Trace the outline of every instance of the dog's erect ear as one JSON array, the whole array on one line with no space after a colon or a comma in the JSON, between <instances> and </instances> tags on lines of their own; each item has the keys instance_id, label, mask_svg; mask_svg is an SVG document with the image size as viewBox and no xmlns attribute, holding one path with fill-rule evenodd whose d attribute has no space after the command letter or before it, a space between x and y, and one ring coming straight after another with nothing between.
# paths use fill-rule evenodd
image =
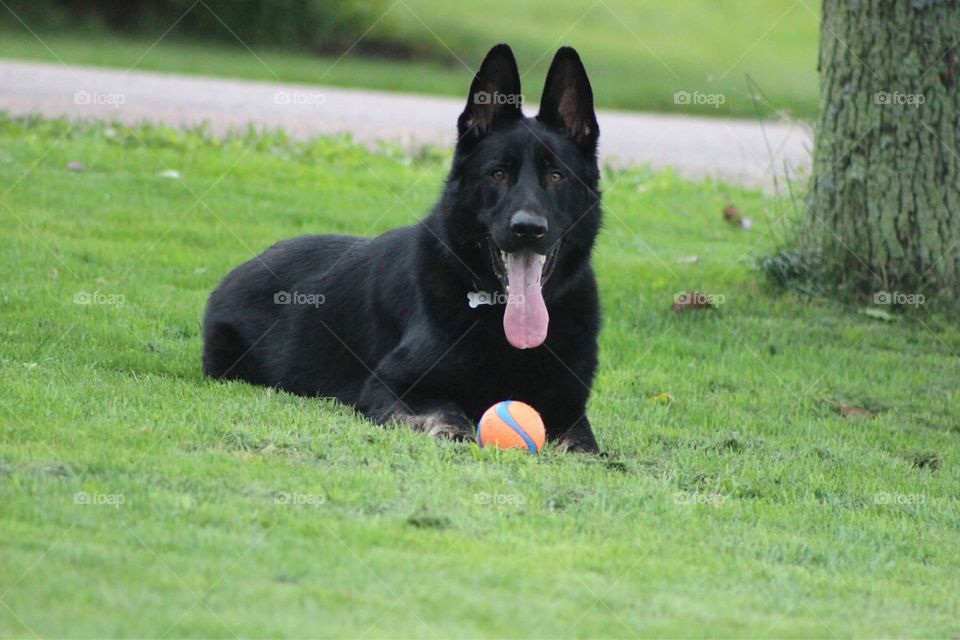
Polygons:
<instances>
[{"instance_id":1,"label":"dog's erect ear","mask_svg":"<svg viewBox=\"0 0 960 640\"><path fill-rule=\"evenodd\" d=\"M562 47L557 52L548 71L537 119L545 124L559 128L586 153L591 154L596 152L599 129L595 114L592 89L585 70L578 54L572 47Z\"/></svg>"},{"instance_id":2,"label":"dog's erect ear","mask_svg":"<svg viewBox=\"0 0 960 640\"><path fill-rule=\"evenodd\" d=\"M519 72L511 49L505 44L499 44L491 49L484 60L471 85L466 108L457 120L460 140L476 140L486 135L499 124L522 118L520 84Z\"/></svg>"}]
</instances>

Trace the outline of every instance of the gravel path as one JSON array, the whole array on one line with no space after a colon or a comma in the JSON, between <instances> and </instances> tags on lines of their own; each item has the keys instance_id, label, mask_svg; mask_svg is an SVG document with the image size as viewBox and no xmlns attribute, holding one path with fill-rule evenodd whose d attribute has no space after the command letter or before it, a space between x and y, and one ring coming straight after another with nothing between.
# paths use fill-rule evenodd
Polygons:
<instances>
[{"instance_id":1,"label":"gravel path","mask_svg":"<svg viewBox=\"0 0 960 640\"><path fill-rule=\"evenodd\" d=\"M411 146L427 143L450 146L455 138L455 123L464 100L341 88L245 81L147 72L124 72L119 70L0 60L0 110L21 114L38 112L45 115L118 120L129 124L147 120L178 126L206 122L217 132L252 124L285 130L296 139L327 133L350 132L360 143L388 140ZM742 184L770 189L774 174L782 177L786 166L792 176L808 170L812 136L806 126L794 123L748 121L685 116L603 111L598 114L601 130L601 151L604 161L618 167L645 164L655 167L672 167L687 178L717 177Z\"/></svg>"}]
</instances>

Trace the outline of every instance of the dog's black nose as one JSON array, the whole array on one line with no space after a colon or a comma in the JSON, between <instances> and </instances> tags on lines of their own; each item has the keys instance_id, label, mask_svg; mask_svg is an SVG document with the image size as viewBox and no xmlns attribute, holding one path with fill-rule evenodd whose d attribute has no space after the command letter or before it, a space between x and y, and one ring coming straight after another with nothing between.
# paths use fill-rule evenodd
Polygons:
<instances>
[{"instance_id":1,"label":"dog's black nose","mask_svg":"<svg viewBox=\"0 0 960 640\"><path fill-rule=\"evenodd\" d=\"M513 234L523 239L534 238L539 238L545 235L548 230L548 225L547 220L543 216L537 215L525 210L521 210L513 214L510 223Z\"/></svg>"}]
</instances>

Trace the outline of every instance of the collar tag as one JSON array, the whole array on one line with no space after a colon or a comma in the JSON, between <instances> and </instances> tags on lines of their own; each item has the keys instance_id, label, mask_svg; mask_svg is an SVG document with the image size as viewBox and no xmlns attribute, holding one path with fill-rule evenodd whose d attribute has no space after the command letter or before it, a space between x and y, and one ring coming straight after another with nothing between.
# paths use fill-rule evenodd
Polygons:
<instances>
[{"instance_id":1,"label":"collar tag","mask_svg":"<svg viewBox=\"0 0 960 640\"><path fill-rule=\"evenodd\" d=\"M475 309L481 305L495 305L494 296L490 293L485 291L472 291L467 293L468 306L472 309Z\"/></svg>"}]
</instances>

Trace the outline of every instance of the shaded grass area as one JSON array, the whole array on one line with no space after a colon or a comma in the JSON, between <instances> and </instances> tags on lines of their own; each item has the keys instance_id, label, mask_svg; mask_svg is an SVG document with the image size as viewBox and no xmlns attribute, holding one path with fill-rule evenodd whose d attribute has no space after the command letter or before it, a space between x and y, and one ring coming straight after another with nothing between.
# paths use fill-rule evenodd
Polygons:
<instances>
[{"instance_id":1,"label":"shaded grass area","mask_svg":"<svg viewBox=\"0 0 960 640\"><path fill-rule=\"evenodd\" d=\"M560 44L577 46L590 72L600 107L746 117L784 112L804 119L815 116L818 100L816 70L818 7L806 0L748 0L740 2L689 0L681 8L658 0L606 0L589 5L568 0L536 0L520 3L497 0L481 3L452 3L439 0L407 0L390 4L387 12L374 22L362 42L385 41L407 43L415 50L433 52L421 61L362 57L360 45L341 57L258 49L254 55L244 47L187 42L175 27L130 38L96 32L49 31L33 24L37 38L4 11L5 25L0 33L0 57L175 72L461 96L487 50L497 42L508 42L517 52L527 102L537 103L552 55Z\"/></svg>"},{"instance_id":2,"label":"shaded grass area","mask_svg":"<svg viewBox=\"0 0 960 640\"><path fill-rule=\"evenodd\" d=\"M162 128L68 127L64 122L0 120L1 303L0 308L0 541L0 634L15 636L507 636L511 637L734 636L953 636L958 634L958 395L960 332L950 317L933 314L885 322L833 304L771 293L758 284L751 257L769 250L777 202L716 182L688 183L669 173L606 173L606 221L596 261L605 315L600 371L590 409L604 457L564 455L549 448L538 457L435 441L401 429L381 430L332 402L206 380L199 374L200 320L206 297L227 270L279 239L310 232L371 234L414 221L439 194L446 154L375 154L337 138L292 145L279 135L218 139ZM714 312L672 314L675 293L693 289L718 296ZM750 233L724 225L719 211L731 201L756 222ZM836 410L841 402L865 408L873 417L844 418ZM699 264L677 263L694 254Z\"/></svg>"}]
</instances>

